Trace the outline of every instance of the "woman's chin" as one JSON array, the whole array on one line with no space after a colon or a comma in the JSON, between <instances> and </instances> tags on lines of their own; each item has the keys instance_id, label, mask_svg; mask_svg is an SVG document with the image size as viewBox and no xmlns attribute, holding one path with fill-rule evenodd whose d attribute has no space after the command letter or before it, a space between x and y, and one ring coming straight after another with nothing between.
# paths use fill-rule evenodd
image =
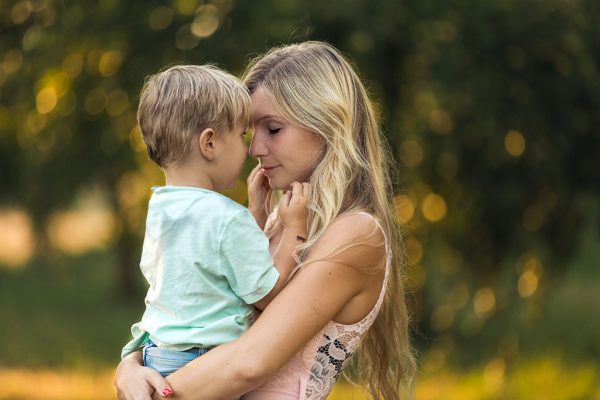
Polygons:
<instances>
[{"instance_id":1,"label":"woman's chin","mask_svg":"<svg viewBox=\"0 0 600 400\"><path fill-rule=\"evenodd\" d=\"M286 190L290 188L291 182L286 182L282 180L277 179L277 177L268 177L269 185L273 190Z\"/></svg>"}]
</instances>

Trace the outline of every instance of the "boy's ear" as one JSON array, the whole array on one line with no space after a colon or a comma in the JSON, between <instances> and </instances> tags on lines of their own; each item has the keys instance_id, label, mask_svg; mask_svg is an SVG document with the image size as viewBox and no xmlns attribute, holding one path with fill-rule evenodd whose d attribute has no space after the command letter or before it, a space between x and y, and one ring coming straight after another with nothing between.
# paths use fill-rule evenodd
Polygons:
<instances>
[{"instance_id":1,"label":"boy's ear","mask_svg":"<svg viewBox=\"0 0 600 400\"><path fill-rule=\"evenodd\" d=\"M210 161L214 158L215 154L215 132L212 128L208 128L203 130L198 137L197 141L198 149L205 158Z\"/></svg>"}]
</instances>

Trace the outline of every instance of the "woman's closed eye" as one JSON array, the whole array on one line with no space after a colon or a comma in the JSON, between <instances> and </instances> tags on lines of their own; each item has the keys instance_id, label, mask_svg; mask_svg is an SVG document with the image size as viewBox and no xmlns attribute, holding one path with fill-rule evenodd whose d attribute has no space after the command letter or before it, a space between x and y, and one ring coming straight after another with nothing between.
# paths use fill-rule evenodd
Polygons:
<instances>
[{"instance_id":1,"label":"woman's closed eye","mask_svg":"<svg viewBox=\"0 0 600 400\"><path fill-rule=\"evenodd\" d=\"M282 128L269 128L268 130L270 134L274 134L278 133L281 129Z\"/></svg>"}]
</instances>

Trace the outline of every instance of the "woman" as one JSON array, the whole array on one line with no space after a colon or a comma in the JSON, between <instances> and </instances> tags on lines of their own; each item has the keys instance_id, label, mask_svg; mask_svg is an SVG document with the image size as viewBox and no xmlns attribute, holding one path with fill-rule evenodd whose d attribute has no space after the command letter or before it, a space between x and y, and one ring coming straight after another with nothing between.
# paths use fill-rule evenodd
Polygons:
<instances>
[{"instance_id":1,"label":"woman","mask_svg":"<svg viewBox=\"0 0 600 400\"><path fill-rule=\"evenodd\" d=\"M353 353L357 354L357 373L375 399L395 399L412 397L415 366L409 345L407 312L402 283L402 264L398 261L399 237L395 228L386 159L376 117L364 87L350 65L333 46L319 42L307 42L273 49L251 63L244 79L252 97L254 134L249 153L260 160L261 171L250 176L252 180L267 178L271 189L286 190L293 181L309 181L311 185L308 238L298 251L299 268L284 289L240 339L215 348L170 376L167 383L150 369L141 367L139 353L124 359L117 370L116 384L120 399L147 399L155 391L172 390L178 398L231 399L247 393L244 399L325 399ZM251 207L266 219L272 193L266 189L252 195ZM273 250L277 246L281 229L275 212L265 227Z\"/></svg>"}]
</instances>

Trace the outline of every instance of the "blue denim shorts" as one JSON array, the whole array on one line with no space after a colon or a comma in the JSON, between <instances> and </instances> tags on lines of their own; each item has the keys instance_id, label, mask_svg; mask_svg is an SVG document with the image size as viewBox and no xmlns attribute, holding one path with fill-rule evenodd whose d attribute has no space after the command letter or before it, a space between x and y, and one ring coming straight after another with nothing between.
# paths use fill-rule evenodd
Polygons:
<instances>
[{"instance_id":1,"label":"blue denim shorts","mask_svg":"<svg viewBox=\"0 0 600 400\"><path fill-rule=\"evenodd\" d=\"M179 351L161 348L157 347L156 343L150 342L143 347L143 361L144 365L157 371L164 377L166 377L191 361L199 357L209 351L211 348L201 348L195 347L185 351Z\"/></svg>"}]
</instances>

